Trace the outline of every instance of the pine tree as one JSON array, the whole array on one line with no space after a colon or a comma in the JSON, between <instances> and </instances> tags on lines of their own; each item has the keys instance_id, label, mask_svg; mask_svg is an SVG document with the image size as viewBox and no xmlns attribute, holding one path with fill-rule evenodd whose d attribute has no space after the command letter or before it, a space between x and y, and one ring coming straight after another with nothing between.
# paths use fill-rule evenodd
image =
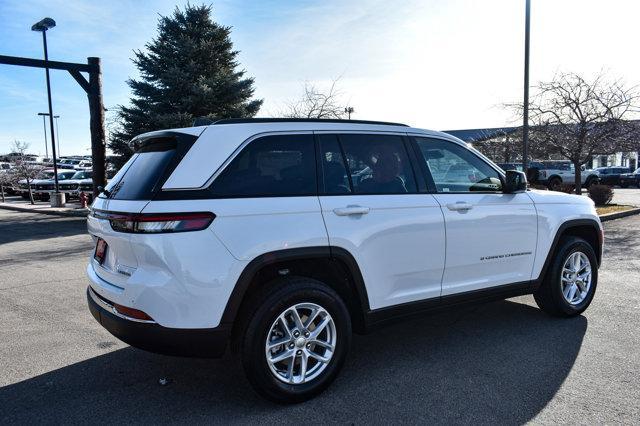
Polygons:
<instances>
[{"instance_id":1,"label":"pine tree","mask_svg":"<svg viewBox=\"0 0 640 426\"><path fill-rule=\"evenodd\" d=\"M218 118L238 118L255 116L262 104L262 100L252 99L254 78L245 78L245 70L239 70L236 58L239 52L234 50L230 37L231 28L216 24L211 18L212 10L210 6L195 6L187 5L183 12L177 6L172 16L159 18L158 36L145 46L147 51L135 51L133 61L140 73L140 79L130 79L126 82L132 89L131 105L118 107L116 128L111 135L109 146L115 154L121 156L120 161L126 161L133 151L128 142L136 135L153 130L191 126L194 119L199 117Z\"/></svg>"}]
</instances>

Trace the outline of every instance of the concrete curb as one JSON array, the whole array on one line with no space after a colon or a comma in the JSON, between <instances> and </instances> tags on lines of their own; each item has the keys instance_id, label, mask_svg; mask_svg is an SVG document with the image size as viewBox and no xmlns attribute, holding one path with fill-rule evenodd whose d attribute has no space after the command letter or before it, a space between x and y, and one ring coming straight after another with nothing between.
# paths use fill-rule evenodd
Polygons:
<instances>
[{"instance_id":1,"label":"concrete curb","mask_svg":"<svg viewBox=\"0 0 640 426\"><path fill-rule=\"evenodd\" d=\"M633 209L617 212L601 215L600 218L601 222L617 219L633 215L640 214L640 208L633 208Z\"/></svg>"},{"instance_id":2,"label":"concrete curb","mask_svg":"<svg viewBox=\"0 0 640 426\"><path fill-rule=\"evenodd\" d=\"M30 213L37 213L41 214L58 216L67 217L86 217L90 211L87 209L70 209L64 210L42 209L37 209L26 207L14 206L0 203L0 209L16 211Z\"/></svg>"}]
</instances>

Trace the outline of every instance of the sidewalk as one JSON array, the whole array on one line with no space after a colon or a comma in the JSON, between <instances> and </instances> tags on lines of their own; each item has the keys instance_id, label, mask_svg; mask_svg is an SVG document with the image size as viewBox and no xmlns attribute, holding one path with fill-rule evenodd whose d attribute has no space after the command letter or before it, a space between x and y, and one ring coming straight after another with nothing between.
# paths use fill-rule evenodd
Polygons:
<instances>
[{"instance_id":1,"label":"sidewalk","mask_svg":"<svg viewBox=\"0 0 640 426\"><path fill-rule=\"evenodd\" d=\"M76 216L78 217L87 216L89 210L80 208L80 204L77 200L73 200L73 202L67 202L65 207L59 208L52 208L49 201L35 201L34 205L18 196L5 196L5 203L0 202L0 209L53 215L62 216Z\"/></svg>"}]
</instances>

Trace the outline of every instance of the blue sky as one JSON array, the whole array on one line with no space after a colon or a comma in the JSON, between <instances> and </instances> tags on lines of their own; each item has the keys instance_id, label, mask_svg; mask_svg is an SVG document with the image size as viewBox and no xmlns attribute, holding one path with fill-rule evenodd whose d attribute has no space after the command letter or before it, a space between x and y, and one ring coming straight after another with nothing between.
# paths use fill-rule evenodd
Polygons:
<instances>
[{"instance_id":1,"label":"blue sky","mask_svg":"<svg viewBox=\"0 0 640 426\"><path fill-rule=\"evenodd\" d=\"M288 101L298 98L305 80L322 87L338 76L345 101L355 108L354 118L399 121L424 128L445 129L501 126L513 123L513 116L499 107L500 103L520 100L522 88L524 0L447 0L277 1L212 1L215 21L233 27L232 36L242 67L256 79L256 95L265 100L260 116L276 115ZM167 15L184 1L0 0L0 54L42 58L41 35L30 31L31 24L48 15L58 22L48 35L50 59L83 62L91 55L103 58L105 104L108 109L128 102L130 92L125 80L138 75L130 60L133 49L141 49L156 33L158 14ZM577 71L589 76L603 69L631 84L640 83L640 58L637 52L637 18L640 14L640 1L532 0L531 82L550 78L557 71ZM0 153L7 152L14 139L30 142L32 152L44 154L42 119L35 114L47 111L44 70L0 65ZM85 93L65 71L52 71L54 113L60 115L59 128L62 155L89 153L88 108Z\"/></svg>"}]
</instances>

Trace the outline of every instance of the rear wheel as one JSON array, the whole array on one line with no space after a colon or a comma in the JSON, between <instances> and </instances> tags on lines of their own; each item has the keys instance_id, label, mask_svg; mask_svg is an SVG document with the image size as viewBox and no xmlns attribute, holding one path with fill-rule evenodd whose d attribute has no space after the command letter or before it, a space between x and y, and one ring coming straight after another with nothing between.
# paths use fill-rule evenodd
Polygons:
<instances>
[{"instance_id":1,"label":"rear wheel","mask_svg":"<svg viewBox=\"0 0 640 426\"><path fill-rule=\"evenodd\" d=\"M586 181L585 183L585 187L588 188L593 185L597 185L599 182L598 178L596 177L589 177Z\"/></svg>"},{"instance_id":2,"label":"rear wheel","mask_svg":"<svg viewBox=\"0 0 640 426\"><path fill-rule=\"evenodd\" d=\"M546 275L540 287L534 294L535 301L542 310L552 315L567 317L578 315L587 309L593 298L596 290L598 274L597 265L597 258L591 245L581 238L573 237L566 237L561 239L559 247Z\"/></svg>"},{"instance_id":3,"label":"rear wheel","mask_svg":"<svg viewBox=\"0 0 640 426\"><path fill-rule=\"evenodd\" d=\"M263 298L256 298L244 312L246 321L240 336L239 349L243 368L250 383L260 395L275 402L286 403L300 402L313 397L328 387L338 374L345 360L351 340L351 323L347 308L337 293L319 281L306 278L291 278L273 283L267 296Z\"/></svg>"}]
</instances>

